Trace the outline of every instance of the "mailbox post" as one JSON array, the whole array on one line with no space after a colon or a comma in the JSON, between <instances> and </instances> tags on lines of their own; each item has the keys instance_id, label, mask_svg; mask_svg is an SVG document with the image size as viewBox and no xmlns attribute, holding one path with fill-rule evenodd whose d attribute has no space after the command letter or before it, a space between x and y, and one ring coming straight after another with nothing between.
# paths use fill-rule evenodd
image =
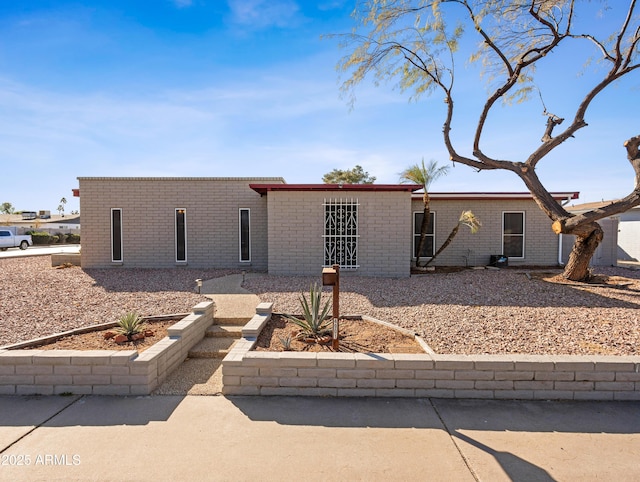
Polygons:
<instances>
[{"instance_id":1,"label":"mailbox post","mask_svg":"<svg viewBox=\"0 0 640 482\"><path fill-rule=\"evenodd\" d=\"M333 301L332 302L333 314L332 348L337 351L339 348L339 269L339 265L335 264L330 268L323 268L322 274L323 286L332 286Z\"/></svg>"}]
</instances>

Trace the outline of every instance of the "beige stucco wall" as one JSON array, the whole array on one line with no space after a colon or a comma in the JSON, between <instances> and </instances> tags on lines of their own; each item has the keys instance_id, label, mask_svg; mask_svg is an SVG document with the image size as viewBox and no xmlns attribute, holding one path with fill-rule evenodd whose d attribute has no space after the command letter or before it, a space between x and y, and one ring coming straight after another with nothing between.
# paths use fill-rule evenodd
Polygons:
<instances>
[{"instance_id":1,"label":"beige stucco wall","mask_svg":"<svg viewBox=\"0 0 640 482\"><path fill-rule=\"evenodd\" d=\"M435 242L436 251L446 239L457 222L462 211L471 210L480 220L482 226L476 234L471 234L467 227L462 227L451 245L437 257L432 265L439 266L463 266L467 264L467 256L469 266L487 265L491 255L502 255L502 212L507 211L525 211L525 240L524 259L509 258L509 266L526 265L544 265L549 266L558 264L558 254L559 238L551 229L551 222L532 200L507 199L495 200L486 199L452 200L432 199L430 207L436 213ZM412 201L412 212L422 212L423 206L421 199ZM412 239L408 235L410 244Z\"/></svg>"},{"instance_id":2,"label":"beige stucco wall","mask_svg":"<svg viewBox=\"0 0 640 482\"><path fill-rule=\"evenodd\" d=\"M358 199L358 219L359 239L358 244L358 269L341 271L346 275L354 274L364 276L409 277L411 252L407 240L407 233L411 231L410 192L352 192L346 193L338 191L273 191L268 193L268 214L269 274L288 275L294 274L317 275L321 273L324 258L323 243L324 211L323 203L325 199Z\"/></svg>"},{"instance_id":3,"label":"beige stucco wall","mask_svg":"<svg viewBox=\"0 0 640 482\"><path fill-rule=\"evenodd\" d=\"M250 183L283 183L280 178L79 178L80 202L82 217L82 267L112 267L110 245L111 234L110 217L112 208L122 208L123 240L123 267L176 267L175 254L175 208L186 208L187 242L187 265L192 267L247 268L262 270L267 269L267 200L248 187ZM239 263L239 208L249 208L251 215L251 263Z\"/></svg>"}]
</instances>

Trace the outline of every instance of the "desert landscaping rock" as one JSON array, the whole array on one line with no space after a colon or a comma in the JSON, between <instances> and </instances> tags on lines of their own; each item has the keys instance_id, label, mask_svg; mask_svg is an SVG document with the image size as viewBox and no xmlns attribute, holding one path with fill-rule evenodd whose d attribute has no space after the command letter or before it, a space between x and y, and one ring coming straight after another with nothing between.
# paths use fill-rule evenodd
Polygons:
<instances>
[{"instance_id":1,"label":"desert landscaping rock","mask_svg":"<svg viewBox=\"0 0 640 482\"><path fill-rule=\"evenodd\" d=\"M78 267L59 269L52 268L49 256L0 259L0 346L20 342L77 328L115 321L121 316L132 311L144 316L189 312L193 306L207 298L195 292L195 280L215 278L238 272L231 270L178 268L172 269L93 269L83 270Z\"/></svg>"},{"instance_id":2,"label":"desert landscaping rock","mask_svg":"<svg viewBox=\"0 0 640 482\"><path fill-rule=\"evenodd\" d=\"M430 273L403 279L386 279L343 276L341 280L341 313L367 315L390 322L419 334L435 352L445 354L509 354L636 355L640 353L640 323L637 316L640 272L621 268L598 268L598 272L610 276L621 276L621 287L554 284L525 274L536 272L510 269L496 271L471 270L449 273ZM160 269L96 269L84 271L77 267L62 269L51 268L49 257L0 260L0 346L85 326L113 321L129 311L137 311L141 316L185 312L206 297L194 293L195 279L209 279L230 274L234 270ZM274 302L274 311L296 313L300 311L299 296L319 277L287 277L259 274L247 278L243 287L259 295L261 301ZM548 277L558 274L558 270L549 270ZM324 295L330 298L329 287Z\"/></svg>"},{"instance_id":3,"label":"desert landscaping rock","mask_svg":"<svg viewBox=\"0 0 640 482\"><path fill-rule=\"evenodd\" d=\"M405 279L385 279L345 276L341 277L341 314L362 314L390 322L419 334L435 352L443 354L499 354L636 355L640 353L640 326L637 314L640 289L640 272L621 268L597 268L600 274L624 277L629 284L621 288L559 284L525 276L529 271L507 269L499 270L467 270L451 273L430 273ZM318 278L273 276L262 275L248 279L243 286L258 295L262 301L274 302L274 311L294 313L299 311L299 296ZM558 274L560 270L547 270L549 279ZM329 287L325 296L330 297Z\"/></svg>"}]
</instances>

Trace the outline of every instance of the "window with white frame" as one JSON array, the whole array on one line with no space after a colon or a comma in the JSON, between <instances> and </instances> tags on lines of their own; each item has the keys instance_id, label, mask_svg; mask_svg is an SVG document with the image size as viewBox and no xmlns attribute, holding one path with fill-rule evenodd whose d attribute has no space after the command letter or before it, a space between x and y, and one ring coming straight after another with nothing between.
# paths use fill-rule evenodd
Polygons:
<instances>
[{"instance_id":1,"label":"window with white frame","mask_svg":"<svg viewBox=\"0 0 640 482\"><path fill-rule=\"evenodd\" d=\"M186 223L186 209L182 208L175 208L175 241L176 263L185 263L187 260L187 246Z\"/></svg>"},{"instance_id":2,"label":"window with white frame","mask_svg":"<svg viewBox=\"0 0 640 482\"><path fill-rule=\"evenodd\" d=\"M358 246L358 200L325 199L324 204L324 266L329 267L336 264L343 268L358 268L357 256Z\"/></svg>"},{"instance_id":3,"label":"window with white frame","mask_svg":"<svg viewBox=\"0 0 640 482\"><path fill-rule=\"evenodd\" d=\"M111 260L115 263L119 263L123 261L123 243L122 220L122 208L111 208Z\"/></svg>"},{"instance_id":4,"label":"window with white frame","mask_svg":"<svg viewBox=\"0 0 640 482\"><path fill-rule=\"evenodd\" d=\"M239 256L240 262L251 262L251 250L250 227L250 209L246 208L239 208Z\"/></svg>"},{"instance_id":5,"label":"window with white frame","mask_svg":"<svg viewBox=\"0 0 640 482\"><path fill-rule=\"evenodd\" d=\"M430 211L428 224L423 247L420 257L431 257L434 255L435 245L435 212ZM420 243L421 231L422 224L424 217L424 212L414 212L413 249L413 257L415 258L417 255Z\"/></svg>"},{"instance_id":6,"label":"window with white frame","mask_svg":"<svg viewBox=\"0 0 640 482\"><path fill-rule=\"evenodd\" d=\"M520 211L518 212L503 212L503 245L502 254L507 257L512 258L524 258L525 234L525 213Z\"/></svg>"}]
</instances>

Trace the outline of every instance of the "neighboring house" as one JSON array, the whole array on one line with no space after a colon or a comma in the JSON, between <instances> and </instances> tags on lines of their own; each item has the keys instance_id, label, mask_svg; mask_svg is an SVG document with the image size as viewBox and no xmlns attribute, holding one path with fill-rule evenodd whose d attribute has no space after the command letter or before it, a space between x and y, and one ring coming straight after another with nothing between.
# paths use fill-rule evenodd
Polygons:
<instances>
[{"instance_id":1,"label":"neighboring house","mask_svg":"<svg viewBox=\"0 0 640 482\"><path fill-rule=\"evenodd\" d=\"M24 234L28 231L43 231L51 234L60 233L66 233L81 234L80 215L68 215L64 216L56 215L52 215L48 218L44 219L38 217L32 218L18 214L16 215L4 216L4 223L16 227L19 234Z\"/></svg>"},{"instance_id":2,"label":"neighboring house","mask_svg":"<svg viewBox=\"0 0 640 482\"><path fill-rule=\"evenodd\" d=\"M422 215L422 196L414 193L421 188L416 185L360 185L286 184L282 178L83 178L79 179L80 206L83 220L82 266L86 268L116 266L139 267L164 267L181 266L252 269L279 275L317 275L323 266L340 265L344 271L364 276L409 277ZM463 210L471 209L483 223L480 231L473 236L464 227L449 248L437 258L436 265L487 265L491 255L509 255L509 265L557 265L560 254L559 237L552 232L550 220L541 212L528 193L468 193L446 194L432 193L432 218L425 255L431 255L447 237ZM578 192L553 194L559 203L578 198Z\"/></svg>"}]
</instances>

